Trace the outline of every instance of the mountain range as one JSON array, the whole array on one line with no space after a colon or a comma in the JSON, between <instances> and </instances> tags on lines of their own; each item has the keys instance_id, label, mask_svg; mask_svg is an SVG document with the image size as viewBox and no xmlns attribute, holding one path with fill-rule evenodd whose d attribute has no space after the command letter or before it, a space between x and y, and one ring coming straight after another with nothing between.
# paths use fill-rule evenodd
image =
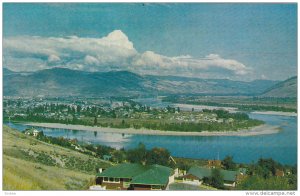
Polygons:
<instances>
[{"instance_id":1,"label":"mountain range","mask_svg":"<svg viewBox=\"0 0 300 196\"><path fill-rule=\"evenodd\" d=\"M125 71L97 72L89 72L59 68L46 69L41 71L21 73L12 71L5 68L3 70L3 86L4 96L46 96L50 97L79 96L93 97L122 96L140 96L163 95L181 94L196 95L250 95L255 96L263 93L267 93L267 89L271 90L277 87L275 85L280 85L280 81L262 80L255 80L250 82L238 81L234 81L226 79L207 79L172 76L139 75L131 72Z\"/></svg>"}]
</instances>

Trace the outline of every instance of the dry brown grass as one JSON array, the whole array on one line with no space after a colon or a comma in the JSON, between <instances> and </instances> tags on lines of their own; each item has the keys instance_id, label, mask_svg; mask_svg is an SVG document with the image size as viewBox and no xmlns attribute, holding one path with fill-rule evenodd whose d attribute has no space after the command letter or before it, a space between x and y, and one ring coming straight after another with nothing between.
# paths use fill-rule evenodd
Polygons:
<instances>
[{"instance_id":1,"label":"dry brown grass","mask_svg":"<svg viewBox=\"0 0 300 196\"><path fill-rule=\"evenodd\" d=\"M71 159L76 161L86 160L90 160L94 163L105 165L109 164L98 159L75 151L58 146L42 142L30 136L27 136L4 125L3 130L3 190L83 190L88 188L90 184L93 184L95 175L95 171L87 171L85 172L75 167L67 169L64 165L59 164L54 166L51 166L44 161L40 161L34 158L35 154L33 152L37 153L37 152L50 157L54 154L59 157L63 157L66 159ZM86 163L82 161L81 164Z\"/></svg>"}]
</instances>

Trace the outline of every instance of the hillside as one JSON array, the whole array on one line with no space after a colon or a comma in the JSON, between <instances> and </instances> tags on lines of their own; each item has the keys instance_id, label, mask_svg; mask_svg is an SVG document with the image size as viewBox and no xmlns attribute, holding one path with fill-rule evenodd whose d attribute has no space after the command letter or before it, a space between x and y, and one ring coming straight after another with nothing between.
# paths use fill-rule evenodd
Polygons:
<instances>
[{"instance_id":1,"label":"hillside","mask_svg":"<svg viewBox=\"0 0 300 196\"><path fill-rule=\"evenodd\" d=\"M78 190L87 189L89 184L93 181L97 167L105 168L110 166L110 162L106 162L91 156L86 155L75 151L58 146L42 142L31 136L28 136L21 133L6 126L3 126L3 190Z\"/></svg>"},{"instance_id":2,"label":"hillside","mask_svg":"<svg viewBox=\"0 0 300 196\"><path fill-rule=\"evenodd\" d=\"M224 95L256 95L260 94L278 82L279 81L257 80L250 82L235 81L224 79L206 79L171 76L143 76L131 72L125 71L99 72L88 72L72 70L61 68L53 68L25 74L16 72L12 74L8 70L4 70L3 90L5 96L26 96L30 97L35 96L60 97L65 96L86 96L90 97L97 96L105 97L116 96L144 96L182 94Z\"/></svg>"},{"instance_id":3,"label":"hillside","mask_svg":"<svg viewBox=\"0 0 300 196\"><path fill-rule=\"evenodd\" d=\"M260 93L264 91L278 82L279 81L263 80L256 80L249 82L239 81L235 81L227 79L207 79L195 78L172 76L146 76L151 82L152 87L158 90L159 92L163 92L169 94L191 94L214 95L255 95Z\"/></svg>"},{"instance_id":4,"label":"hillside","mask_svg":"<svg viewBox=\"0 0 300 196\"><path fill-rule=\"evenodd\" d=\"M296 98L297 96L297 76L295 76L288 79L273 86L264 92L261 96L264 97L270 97L291 98Z\"/></svg>"},{"instance_id":5,"label":"hillside","mask_svg":"<svg viewBox=\"0 0 300 196\"><path fill-rule=\"evenodd\" d=\"M50 96L83 96L87 95L92 96L103 95L112 96L117 94L128 95L134 95L138 92L144 91L143 84L142 86L143 79L138 75L127 72L119 72L95 73L72 70L60 68L53 68L55 69L43 70L38 72L34 72L28 75L15 74L13 75L4 75L4 94L11 96L23 95L24 96L35 96L39 95Z\"/></svg>"}]
</instances>

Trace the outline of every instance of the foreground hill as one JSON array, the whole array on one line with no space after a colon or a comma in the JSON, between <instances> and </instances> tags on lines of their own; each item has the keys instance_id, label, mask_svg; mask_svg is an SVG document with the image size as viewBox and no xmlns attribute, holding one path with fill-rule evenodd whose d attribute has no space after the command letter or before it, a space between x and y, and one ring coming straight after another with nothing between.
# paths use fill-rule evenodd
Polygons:
<instances>
[{"instance_id":1,"label":"foreground hill","mask_svg":"<svg viewBox=\"0 0 300 196\"><path fill-rule=\"evenodd\" d=\"M105 162L99 159L68 149L58 146L42 142L31 136L24 135L24 134L5 126L4 125L3 130L3 189L7 190L76 190L87 189L91 181L93 181L97 167L101 167L105 168L111 165L109 162Z\"/></svg>"},{"instance_id":2,"label":"foreground hill","mask_svg":"<svg viewBox=\"0 0 300 196\"><path fill-rule=\"evenodd\" d=\"M297 76L295 76L288 79L273 86L264 92L261 96L264 97L274 97L289 98L296 98L297 96Z\"/></svg>"},{"instance_id":3,"label":"foreground hill","mask_svg":"<svg viewBox=\"0 0 300 196\"><path fill-rule=\"evenodd\" d=\"M115 96L128 96L151 95L189 94L222 95L255 95L260 94L278 82L279 81L257 80L250 82L235 81L223 79L206 79L171 76L142 76L126 71L98 72L89 72L79 71L61 68L54 68L30 73L24 73L12 72L6 69L4 71L3 87L5 96L65 96Z\"/></svg>"}]
</instances>

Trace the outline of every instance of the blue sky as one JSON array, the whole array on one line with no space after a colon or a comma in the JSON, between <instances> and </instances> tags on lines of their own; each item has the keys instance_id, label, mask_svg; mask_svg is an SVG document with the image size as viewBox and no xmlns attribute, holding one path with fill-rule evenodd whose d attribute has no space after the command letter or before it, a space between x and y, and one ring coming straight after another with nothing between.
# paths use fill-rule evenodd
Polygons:
<instances>
[{"instance_id":1,"label":"blue sky","mask_svg":"<svg viewBox=\"0 0 300 196\"><path fill-rule=\"evenodd\" d=\"M13 4L5 3L3 7L3 30L4 38L3 42L4 66L16 71L32 71L54 67L64 67L89 71L130 70L142 74L169 75L177 75L208 78L227 78L235 80L247 80L260 79L283 80L295 75L297 71L297 4L291 4L190 4L130 4L126 3L120 4Z\"/></svg>"}]
</instances>

